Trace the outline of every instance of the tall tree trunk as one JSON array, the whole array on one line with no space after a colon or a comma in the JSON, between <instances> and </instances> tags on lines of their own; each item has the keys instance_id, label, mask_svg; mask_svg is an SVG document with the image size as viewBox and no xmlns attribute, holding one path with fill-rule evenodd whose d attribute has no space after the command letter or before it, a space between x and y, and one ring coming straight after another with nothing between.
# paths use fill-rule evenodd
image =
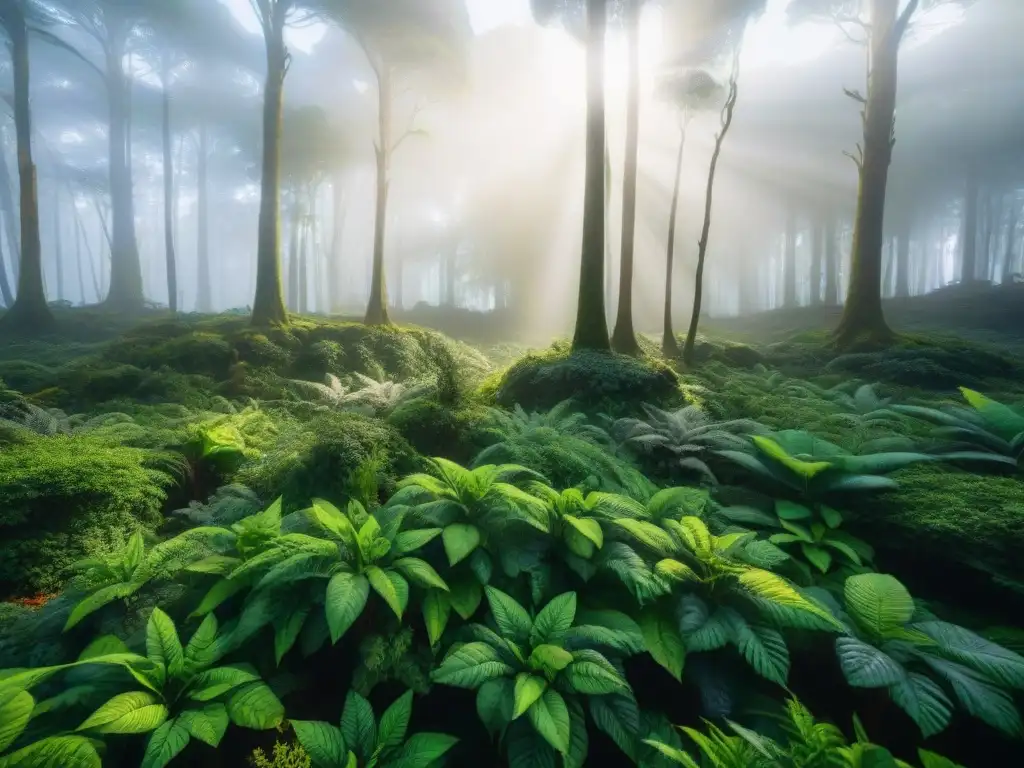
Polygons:
<instances>
[{"instance_id":1,"label":"tall tree trunk","mask_svg":"<svg viewBox=\"0 0 1024 768\"><path fill-rule=\"evenodd\" d=\"M57 301L64 301L66 296L65 285L64 259L62 233L61 204L61 197L59 185L55 186L53 202L54 206L53 220L54 230L54 260L57 288Z\"/></svg>"},{"instance_id":2,"label":"tall tree trunk","mask_svg":"<svg viewBox=\"0 0 1024 768\"><path fill-rule=\"evenodd\" d=\"M109 33L106 56L108 101L109 107L109 166L112 215L112 239L110 284L105 303L108 307L122 311L137 311L143 308L144 298L141 265L135 230L133 188L130 161L130 147L128 135L130 115L130 79L123 69L126 29L112 29Z\"/></svg>"},{"instance_id":3,"label":"tall tree trunk","mask_svg":"<svg viewBox=\"0 0 1024 768\"><path fill-rule=\"evenodd\" d=\"M162 117L163 178L164 186L164 230L168 305L172 314L178 312L178 289L174 239L174 171L172 147L170 90L170 77L169 64L165 58L163 62Z\"/></svg>"},{"instance_id":4,"label":"tall tree trunk","mask_svg":"<svg viewBox=\"0 0 1024 768\"><path fill-rule=\"evenodd\" d=\"M785 308L798 307L796 257L797 221L795 204L790 202L787 210L784 261L784 291L783 304Z\"/></svg>"},{"instance_id":5,"label":"tall tree trunk","mask_svg":"<svg viewBox=\"0 0 1024 768\"><path fill-rule=\"evenodd\" d=\"M197 285L197 299L196 308L198 312L205 313L213 312L212 290L212 280L210 270L209 247L209 192L208 169L209 158L208 129L205 121L200 121L197 150L197 269L196 273Z\"/></svg>"},{"instance_id":6,"label":"tall tree trunk","mask_svg":"<svg viewBox=\"0 0 1024 768\"><path fill-rule=\"evenodd\" d=\"M838 347L847 347L864 337L874 343L886 343L893 337L885 320L881 300L881 260L886 190L894 143L894 123L897 87L899 46L910 19L920 0L912 0L902 13L898 14L899 0L870 0L870 22L867 94L863 112L864 135L862 156L859 161L859 182L856 219L851 254L851 270L848 293L841 321L834 334Z\"/></svg>"},{"instance_id":7,"label":"tall tree trunk","mask_svg":"<svg viewBox=\"0 0 1024 768\"><path fill-rule=\"evenodd\" d=\"M836 229L836 217L834 212L829 211L825 219L824 236L825 282L825 289L824 302L830 306L839 306L839 285L838 281L839 273L840 252Z\"/></svg>"},{"instance_id":8,"label":"tall tree trunk","mask_svg":"<svg viewBox=\"0 0 1024 768\"><path fill-rule=\"evenodd\" d=\"M822 302L823 242L823 228L822 216L820 212L815 215L812 225L812 251L810 269L810 294L809 301L812 306L819 306Z\"/></svg>"},{"instance_id":9,"label":"tall tree trunk","mask_svg":"<svg viewBox=\"0 0 1024 768\"><path fill-rule=\"evenodd\" d=\"M673 330L672 312L673 273L675 240L681 184L682 167L686 135L686 124L685 119L680 128L680 137L676 163L669 221L666 254L666 268L664 302L662 352L665 357L676 358L680 357L680 349Z\"/></svg>"},{"instance_id":10,"label":"tall tree trunk","mask_svg":"<svg viewBox=\"0 0 1024 768\"><path fill-rule=\"evenodd\" d=\"M446 244L445 248L446 252L444 268L445 284L445 297L444 302L445 306L452 308L456 307L456 267L457 245L454 240L446 240Z\"/></svg>"},{"instance_id":11,"label":"tall tree trunk","mask_svg":"<svg viewBox=\"0 0 1024 768\"><path fill-rule=\"evenodd\" d=\"M636 215L639 130L639 34L642 0L628 0L626 25L628 53L628 90L626 124L625 163L623 181L623 197L622 234L620 252L620 277L617 316L611 341L612 348L619 353L635 355L640 352L633 325L632 310Z\"/></svg>"},{"instance_id":12,"label":"tall tree trunk","mask_svg":"<svg viewBox=\"0 0 1024 768\"><path fill-rule=\"evenodd\" d=\"M606 141L604 151L604 214L605 218L604 223L605 230L604 241L605 262L604 269L604 288L605 292L604 299L606 309L613 306L613 277L614 263L611 245L611 238L608 232L609 211L611 203L612 175L611 170L610 149Z\"/></svg>"},{"instance_id":13,"label":"tall tree trunk","mask_svg":"<svg viewBox=\"0 0 1024 768\"><path fill-rule=\"evenodd\" d=\"M3 215L3 228L11 258L11 277L16 284L19 279L19 255L21 251L18 234L18 212L14 204L12 182L5 152L0 145L0 211ZM0 137L5 135L0 131Z\"/></svg>"},{"instance_id":14,"label":"tall tree trunk","mask_svg":"<svg viewBox=\"0 0 1024 768\"><path fill-rule=\"evenodd\" d=\"M97 303L102 301L102 290L96 269L90 242L81 216L76 207L75 212L76 228L84 247L84 251L89 267L91 279L93 285ZM85 303L84 291L83 293L83 303Z\"/></svg>"},{"instance_id":15,"label":"tall tree trunk","mask_svg":"<svg viewBox=\"0 0 1024 768\"><path fill-rule=\"evenodd\" d=\"M343 237L346 211L343 175L339 172L335 175L332 193L333 207L332 239L328 275L329 288L328 292L329 312L334 313L340 312L340 304L343 246Z\"/></svg>"},{"instance_id":16,"label":"tall tree trunk","mask_svg":"<svg viewBox=\"0 0 1024 768\"><path fill-rule=\"evenodd\" d=\"M288 67L288 57L283 39L286 5L278 2L270 18L265 20L264 32L267 54L267 78L264 92L261 197L258 230L256 287L251 322L254 326L284 326L288 320L282 295L281 268L279 253L280 221L280 141L282 126L284 82Z\"/></svg>"},{"instance_id":17,"label":"tall tree trunk","mask_svg":"<svg viewBox=\"0 0 1024 768\"><path fill-rule=\"evenodd\" d=\"M8 307L12 305L14 300L7 274L5 263L4 250L2 246L2 241L0 241L0 308ZM12 266L16 259L16 255L12 252L11 257Z\"/></svg>"},{"instance_id":18,"label":"tall tree trunk","mask_svg":"<svg viewBox=\"0 0 1024 768\"><path fill-rule=\"evenodd\" d=\"M308 266L310 243L310 227L309 222L310 218L307 207L306 214L298 222L299 237L298 256L298 284L297 309L300 314L307 314L309 307L308 296L309 292L308 279Z\"/></svg>"},{"instance_id":19,"label":"tall tree trunk","mask_svg":"<svg viewBox=\"0 0 1024 768\"><path fill-rule=\"evenodd\" d=\"M992 193L987 192L983 196L981 202L984 218L982 222L983 228L982 247L979 260L978 271L982 280L988 280L991 274L992 264L992 249L993 233L997 216Z\"/></svg>"},{"instance_id":20,"label":"tall tree trunk","mask_svg":"<svg viewBox=\"0 0 1024 768\"><path fill-rule=\"evenodd\" d=\"M373 255L369 299L364 322L368 325L389 325L384 257L392 139L391 121L392 95L391 70L386 61L377 64L378 92L378 142L376 148L376 190Z\"/></svg>"},{"instance_id":21,"label":"tall tree trunk","mask_svg":"<svg viewBox=\"0 0 1024 768\"><path fill-rule=\"evenodd\" d=\"M701 310L704 268L710 230L715 176L718 162L723 144L731 126L738 95L739 57L739 49L737 49L729 84L729 94L722 114L721 129L716 138L708 174L703 225L699 242L693 306L689 327L683 350L683 361L688 367L694 363L695 342Z\"/></svg>"},{"instance_id":22,"label":"tall tree trunk","mask_svg":"<svg viewBox=\"0 0 1024 768\"><path fill-rule=\"evenodd\" d=\"M605 236L604 183L604 152L606 136L604 81L604 63L607 8L605 0L587 0L587 105L586 172L584 196L583 233L577 313L572 349L589 349L606 351L610 349L604 302L604 258Z\"/></svg>"},{"instance_id":23,"label":"tall tree trunk","mask_svg":"<svg viewBox=\"0 0 1024 768\"><path fill-rule=\"evenodd\" d=\"M1003 263L1003 282L1009 282L1011 276L1016 272L1015 255L1016 235L1022 212L1022 206L1017 202L1015 193L1011 193L1009 202L1010 206Z\"/></svg>"},{"instance_id":24,"label":"tall tree trunk","mask_svg":"<svg viewBox=\"0 0 1024 768\"><path fill-rule=\"evenodd\" d=\"M900 221L900 226L894 253L896 277L895 296L899 298L907 298L910 294L910 266L911 220L909 216L903 215Z\"/></svg>"},{"instance_id":25,"label":"tall tree trunk","mask_svg":"<svg viewBox=\"0 0 1024 768\"><path fill-rule=\"evenodd\" d=\"M296 199L293 203L291 221L289 225L289 252L288 261L287 308L293 312L298 312L299 306L299 285L300 279L299 260L301 217L299 201Z\"/></svg>"},{"instance_id":26,"label":"tall tree trunk","mask_svg":"<svg viewBox=\"0 0 1024 768\"><path fill-rule=\"evenodd\" d=\"M0 22L5 28L11 44L14 88L14 114L16 131L18 167L19 172L21 244L17 295L12 306L0 321L3 327L20 332L36 333L44 331L52 325L54 320L46 301L43 283L36 176L31 149L30 68L28 33L24 17L18 4L8 2L0 12Z\"/></svg>"},{"instance_id":27,"label":"tall tree trunk","mask_svg":"<svg viewBox=\"0 0 1024 768\"><path fill-rule=\"evenodd\" d=\"M978 270L977 247L978 207L979 193L977 175L976 171L972 168L968 175L965 194L962 233L960 282L965 284L976 280Z\"/></svg>"}]
</instances>

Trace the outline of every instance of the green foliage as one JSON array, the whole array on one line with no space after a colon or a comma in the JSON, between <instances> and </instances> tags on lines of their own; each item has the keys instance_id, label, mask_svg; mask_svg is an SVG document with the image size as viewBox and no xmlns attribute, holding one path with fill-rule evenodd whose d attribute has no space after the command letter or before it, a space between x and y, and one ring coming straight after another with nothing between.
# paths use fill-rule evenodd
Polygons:
<instances>
[{"instance_id":1,"label":"green foliage","mask_svg":"<svg viewBox=\"0 0 1024 768\"><path fill-rule=\"evenodd\" d=\"M318 768L410 768L415 765L427 768L437 763L458 741L454 737L437 733L416 733L407 736L412 710L413 691L409 690L394 702L376 719L369 701L351 690L346 697L339 727L323 721L292 720L291 724L300 742Z\"/></svg>"},{"instance_id":2,"label":"green foliage","mask_svg":"<svg viewBox=\"0 0 1024 768\"><path fill-rule=\"evenodd\" d=\"M274 744L272 755L269 759L261 748L257 748L249 758L249 764L254 768L312 768L312 760L308 752L298 744L287 744L279 741Z\"/></svg>"},{"instance_id":3,"label":"green foliage","mask_svg":"<svg viewBox=\"0 0 1024 768\"><path fill-rule=\"evenodd\" d=\"M344 385L338 377L331 374L326 374L326 384L292 379L291 384L299 391L322 403L329 408L367 415L385 415L411 401L431 394L435 388L428 384L408 384L390 381L379 382L367 376L356 373L351 376L360 388L356 389Z\"/></svg>"}]
</instances>

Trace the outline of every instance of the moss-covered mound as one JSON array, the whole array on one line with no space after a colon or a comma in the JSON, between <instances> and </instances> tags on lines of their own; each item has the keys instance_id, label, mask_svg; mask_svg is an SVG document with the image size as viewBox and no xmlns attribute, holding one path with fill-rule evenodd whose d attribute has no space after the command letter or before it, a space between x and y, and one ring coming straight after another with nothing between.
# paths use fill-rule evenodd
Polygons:
<instances>
[{"instance_id":1,"label":"moss-covered mound","mask_svg":"<svg viewBox=\"0 0 1024 768\"><path fill-rule=\"evenodd\" d=\"M582 406L602 408L614 412L627 403L672 404L683 400L678 376L663 363L647 358L636 358L610 353L583 351L573 353L566 344L557 344L545 352L528 354L508 368L503 374L488 381L483 388L486 395L492 397L497 404L508 407L518 404L527 410L546 409L571 397Z\"/></svg>"},{"instance_id":2,"label":"moss-covered mound","mask_svg":"<svg viewBox=\"0 0 1024 768\"><path fill-rule=\"evenodd\" d=\"M123 540L138 526L156 526L167 489L173 482L169 474L156 468L156 454L140 449L109 445L87 435L38 436L22 430L0 436L0 595L54 590L58 587L68 565L90 552L108 549Z\"/></svg>"}]
</instances>

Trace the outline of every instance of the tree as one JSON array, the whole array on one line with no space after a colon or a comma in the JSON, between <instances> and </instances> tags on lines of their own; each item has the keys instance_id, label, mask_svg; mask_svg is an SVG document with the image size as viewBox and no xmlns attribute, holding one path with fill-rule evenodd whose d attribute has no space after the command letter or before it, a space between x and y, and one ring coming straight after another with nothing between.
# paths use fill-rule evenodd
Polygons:
<instances>
[{"instance_id":1,"label":"tree","mask_svg":"<svg viewBox=\"0 0 1024 768\"><path fill-rule=\"evenodd\" d=\"M833 333L837 347L846 348L863 339L873 343L887 343L894 337L884 317L881 300L882 260L886 190L895 141L895 114L897 91L899 49L914 15L920 8L940 3L948 0L909 0L900 11L901 0L795 0L788 9L795 19L827 17L862 31L867 48L867 94L847 89L845 93L862 105L863 140L856 155L851 155L858 168L859 179L848 292L841 321Z\"/></svg>"},{"instance_id":2,"label":"tree","mask_svg":"<svg viewBox=\"0 0 1024 768\"><path fill-rule=\"evenodd\" d=\"M680 137L675 169L673 189L668 228L664 301L662 352L668 358L678 358L681 353L673 330L672 313L672 296L675 241L685 143L688 125L695 111L714 102L721 90L721 86L706 70L698 69L670 75L663 81L660 93L678 109Z\"/></svg>"},{"instance_id":3,"label":"tree","mask_svg":"<svg viewBox=\"0 0 1024 768\"><path fill-rule=\"evenodd\" d=\"M690 323L683 351L683 361L688 366L693 364L695 343L702 302L703 277L710 230L714 183L718 162L723 144L731 126L738 97L739 59L740 49L738 45L733 58L732 68L729 79L728 94L720 116L720 129L716 136L707 180L703 226L699 242L693 306Z\"/></svg>"},{"instance_id":4,"label":"tree","mask_svg":"<svg viewBox=\"0 0 1024 768\"><path fill-rule=\"evenodd\" d=\"M30 100L29 28L22 3L13 1L0 4L0 23L11 44L14 84L14 111L16 131L20 197L21 248L18 275L18 290L13 304L0 322L3 327L21 332L40 332L53 325L53 318L46 301L42 273L36 169L33 161L31 141L32 131Z\"/></svg>"}]
</instances>

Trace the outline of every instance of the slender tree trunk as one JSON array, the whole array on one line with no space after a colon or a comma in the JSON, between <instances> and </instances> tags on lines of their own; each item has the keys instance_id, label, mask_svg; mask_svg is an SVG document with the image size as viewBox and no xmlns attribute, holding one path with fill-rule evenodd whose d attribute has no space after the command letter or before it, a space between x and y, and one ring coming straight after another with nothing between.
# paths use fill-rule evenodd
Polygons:
<instances>
[{"instance_id":1,"label":"slender tree trunk","mask_svg":"<svg viewBox=\"0 0 1024 768\"><path fill-rule=\"evenodd\" d=\"M895 296L899 298L907 298L910 294L910 267L911 221L908 215L901 216L900 227L894 252L896 277Z\"/></svg>"},{"instance_id":2,"label":"slender tree trunk","mask_svg":"<svg viewBox=\"0 0 1024 768\"><path fill-rule=\"evenodd\" d=\"M694 363L695 342L701 311L704 269L710 230L715 176L718 162L723 144L731 126L738 97L739 50L736 51L729 86L729 94L722 114L721 129L717 135L708 173L703 225L699 242L693 306L690 323L683 351L683 361L688 367Z\"/></svg>"},{"instance_id":3,"label":"slender tree trunk","mask_svg":"<svg viewBox=\"0 0 1024 768\"><path fill-rule=\"evenodd\" d=\"M455 308L456 304L456 267L457 245L453 240L446 240L446 256L444 269L445 279L445 305L451 308Z\"/></svg>"},{"instance_id":4,"label":"slender tree trunk","mask_svg":"<svg viewBox=\"0 0 1024 768\"><path fill-rule=\"evenodd\" d=\"M620 277L617 316L611 341L612 348L617 352L633 355L639 354L640 348L634 331L632 311L636 216L639 130L639 31L642 6L641 0L628 0L626 25L628 52L628 92L626 126L625 165L623 179L623 198L622 235L620 251Z\"/></svg>"},{"instance_id":5,"label":"slender tree trunk","mask_svg":"<svg viewBox=\"0 0 1024 768\"><path fill-rule=\"evenodd\" d=\"M364 322L368 325L389 325L387 294L384 260L392 138L391 118L392 100L391 70L387 62L379 62L377 66L378 88L378 140L376 148L376 191L373 256L369 298Z\"/></svg>"},{"instance_id":6,"label":"slender tree trunk","mask_svg":"<svg viewBox=\"0 0 1024 768\"><path fill-rule=\"evenodd\" d=\"M572 350L590 349L606 351L610 349L604 302L604 259L605 237L604 182L604 152L606 136L604 81L604 63L607 8L605 0L587 0L587 106L586 173L584 196L583 237L576 322Z\"/></svg>"},{"instance_id":7,"label":"slender tree trunk","mask_svg":"<svg viewBox=\"0 0 1024 768\"><path fill-rule=\"evenodd\" d=\"M870 25L867 96L863 112L864 136L862 157L859 162L859 183L856 219L851 255L851 275L843 315L834 336L838 347L848 347L865 337L872 343L887 343L893 335L885 320L881 300L881 267L886 189L894 142L894 126L898 73L898 51L905 29L918 5L918 0L914 0L898 15L898 0L870 0Z\"/></svg>"},{"instance_id":8,"label":"slender tree trunk","mask_svg":"<svg viewBox=\"0 0 1024 768\"><path fill-rule=\"evenodd\" d=\"M977 276L978 207L979 194L977 176L976 171L972 168L968 175L965 194L962 231L961 260L961 267L960 282L965 284L974 281Z\"/></svg>"},{"instance_id":9,"label":"slender tree trunk","mask_svg":"<svg viewBox=\"0 0 1024 768\"><path fill-rule=\"evenodd\" d=\"M342 173L337 173L334 178L332 194L333 200L333 221L331 251L328 273L329 292L327 297L331 313L337 313L340 309L340 296L342 269L343 245L343 237L346 211L344 185Z\"/></svg>"},{"instance_id":10,"label":"slender tree trunk","mask_svg":"<svg viewBox=\"0 0 1024 768\"><path fill-rule=\"evenodd\" d=\"M308 254L310 242L309 212L298 221L299 238L298 253L298 282L297 309L300 314L308 314Z\"/></svg>"},{"instance_id":11,"label":"slender tree trunk","mask_svg":"<svg viewBox=\"0 0 1024 768\"><path fill-rule=\"evenodd\" d=\"M680 349L673 330L672 311L673 272L675 241L681 183L682 167L686 135L686 124L685 119L681 126L669 220L666 255L666 268L664 302L662 352L665 357L676 358L680 357Z\"/></svg>"},{"instance_id":12,"label":"slender tree trunk","mask_svg":"<svg viewBox=\"0 0 1024 768\"><path fill-rule=\"evenodd\" d=\"M64 301L66 296L65 285L65 280L61 209L61 197L59 185L55 187L53 201L54 207L53 212L54 238L53 242L54 250L54 260L57 288L57 301Z\"/></svg>"},{"instance_id":13,"label":"slender tree trunk","mask_svg":"<svg viewBox=\"0 0 1024 768\"><path fill-rule=\"evenodd\" d=\"M786 234L784 258L784 292L783 303L786 308L798 307L796 257L797 221L795 204L790 202L787 212L786 225Z\"/></svg>"},{"instance_id":14,"label":"slender tree trunk","mask_svg":"<svg viewBox=\"0 0 1024 768\"><path fill-rule=\"evenodd\" d=\"M93 255L89 238L80 214L76 208L75 213L76 225L77 231L84 245L84 251L89 267L91 279L94 289L97 303L102 301L102 290L94 261ZM84 294L83 292L83 303L85 303Z\"/></svg>"},{"instance_id":15,"label":"slender tree trunk","mask_svg":"<svg viewBox=\"0 0 1024 768\"><path fill-rule=\"evenodd\" d=\"M823 228L822 215L817 213L812 225L812 255L810 269L810 294L809 301L812 306L819 306L822 302L823 242Z\"/></svg>"},{"instance_id":16,"label":"slender tree trunk","mask_svg":"<svg viewBox=\"0 0 1024 768\"><path fill-rule=\"evenodd\" d=\"M824 235L825 283L825 291L824 302L830 306L838 306L839 302L839 251L836 228L836 218L834 212L830 211L825 218Z\"/></svg>"},{"instance_id":17,"label":"slender tree trunk","mask_svg":"<svg viewBox=\"0 0 1024 768\"><path fill-rule=\"evenodd\" d=\"M36 174L31 148L30 69L28 31L20 6L8 2L0 12L0 18L11 44L14 88L14 114L16 131L18 167L19 172L21 244L17 295L12 306L0 321L0 326L17 332L38 333L47 330L53 323L53 317L47 304L43 284Z\"/></svg>"},{"instance_id":18,"label":"slender tree trunk","mask_svg":"<svg viewBox=\"0 0 1024 768\"><path fill-rule=\"evenodd\" d=\"M1017 201L1015 195L1011 194L1010 201L1009 219L1007 228L1005 248L1003 262L1003 282L1009 282L1016 269L1014 254L1016 242L1016 235L1022 212L1022 207Z\"/></svg>"},{"instance_id":19,"label":"slender tree trunk","mask_svg":"<svg viewBox=\"0 0 1024 768\"><path fill-rule=\"evenodd\" d=\"M280 221L279 217L280 195L280 141L282 125L284 82L288 67L288 58L283 38L286 6L279 3L265 24L264 32L267 52L267 77L264 93L261 198L258 229L256 286L251 322L254 326L284 326L288 321L282 294L280 257L279 253Z\"/></svg>"},{"instance_id":20,"label":"slender tree trunk","mask_svg":"<svg viewBox=\"0 0 1024 768\"><path fill-rule=\"evenodd\" d=\"M169 65L165 58L163 62L162 114L163 179L164 185L164 229L167 287L169 308L172 314L178 312L178 289L174 239L174 173L171 124L170 81Z\"/></svg>"},{"instance_id":21,"label":"slender tree trunk","mask_svg":"<svg viewBox=\"0 0 1024 768\"><path fill-rule=\"evenodd\" d=\"M19 255L21 251L18 234L18 212L14 204L12 181L5 152L0 145L0 211L3 215L3 226L9 251L11 255L11 277L16 284L19 279ZM0 131L0 136L5 135Z\"/></svg>"},{"instance_id":22,"label":"slender tree trunk","mask_svg":"<svg viewBox=\"0 0 1024 768\"><path fill-rule=\"evenodd\" d=\"M198 312L205 313L213 312L212 290L212 280L210 272L209 245L209 197L208 164L209 160L208 129L205 121L201 121L199 127L197 153L197 256L196 264L197 298L196 308Z\"/></svg>"},{"instance_id":23,"label":"slender tree trunk","mask_svg":"<svg viewBox=\"0 0 1024 768\"><path fill-rule=\"evenodd\" d=\"M289 227L289 242L287 298L287 308L292 312L299 312L299 285L300 279L299 260L301 217L301 206L297 198L293 203L291 221Z\"/></svg>"},{"instance_id":24,"label":"slender tree trunk","mask_svg":"<svg viewBox=\"0 0 1024 768\"><path fill-rule=\"evenodd\" d=\"M604 278L604 288L605 292L604 299L606 309L613 306L613 279L614 263L611 245L611 238L608 231L609 212L611 203L612 175L611 170L610 149L606 141L604 151L604 210L605 222L604 249L605 253ZM607 317L606 322L611 319Z\"/></svg>"},{"instance_id":25,"label":"slender tree trunk","mask_svg":"<svg viewBox=\"0 0 1024 768\"><path fill-rule=\"evenodd\" d=\"M110 189L112 213L112 236L110 284L105 303L108 307L121 311L137 311L142 309L144 300L141 265L135 229L133 191L130 161L130 145L128 136L130 116L130 80L123 68L124 47L127 30L116 29L109 32L106 61L109 111L109 141Z\"/></svg>"}]
</instances>

